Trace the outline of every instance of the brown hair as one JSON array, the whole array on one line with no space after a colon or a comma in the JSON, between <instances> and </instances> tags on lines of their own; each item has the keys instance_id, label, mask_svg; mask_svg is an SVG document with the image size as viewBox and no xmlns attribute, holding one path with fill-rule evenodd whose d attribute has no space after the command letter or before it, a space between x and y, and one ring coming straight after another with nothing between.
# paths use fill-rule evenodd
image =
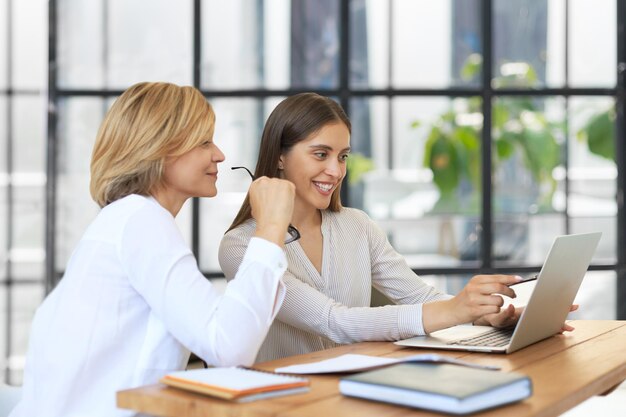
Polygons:
<instances>
[{"instance_id":1,"label":"brown hair","mask_svg":"<svg viewBox=\"0 0 626 417\"><path fill-rule=\"evenodd\" d=\"M256 178L263 176L271 177L279 177L279 159L282 154L286 154L298 143L306 139L327 125L335 123L343 123L351 132L351 123L341 106L332 99L313 93L301 93L284 99L272 112L265 125L259 150L259 154L254 174ZM228 231L240 225L251 217L251 206L247 195L241 207ZM332 193L329 210L338 212L342 207L340 199L340 186Z\"/></svg>"},{"instance_id":2,"label":"brown hair","mask_svg":"<svg viewBox=\"0 0 626 417\"><path fill-rule=\"evenodd\" d=\"M117 99L106 114L98 132L91 159L91 169L90 192L94 200L102 207L131 194L147 195L162 184L163 166L166 157L182 155L213 136L215 121L215 115L211 106L196 88L160 82L143 82L131 86Z\"/></svg>"}]
</instances>

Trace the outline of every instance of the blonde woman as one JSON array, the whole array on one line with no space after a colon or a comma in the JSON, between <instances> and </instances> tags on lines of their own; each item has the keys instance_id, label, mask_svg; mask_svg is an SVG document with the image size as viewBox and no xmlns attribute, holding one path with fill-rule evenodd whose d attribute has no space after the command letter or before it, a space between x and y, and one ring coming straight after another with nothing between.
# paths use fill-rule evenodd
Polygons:
<instances>
[{"instance_id":1,"label":"blonde woman","mask_svg":"<svg viewBox=\"0 0 626 417\"><path fill-rule=\"evenodd\" d=\"M115 407L115 394L118 390L156 382L167 372L184 369L191 351L210 364L219 366L248 365L252 363L284 296L281 279L286 267L283 240L293 210L294 186L285 180L261 178L252 183L249 193L257 228L237 275L222 297L197 268L197 264L173 220L188 197L215 197L218 166L225 158L213 140L215 116L211 107L198 90L165 83L140 83L129 88L116 101L107 114L98 133L91 161L91 195L102 209L86 231L69 260L64 277L39 308L33 322L24 378L23 397L11 416L112 416L129 414Z\"/></svg>"}]
</instances>

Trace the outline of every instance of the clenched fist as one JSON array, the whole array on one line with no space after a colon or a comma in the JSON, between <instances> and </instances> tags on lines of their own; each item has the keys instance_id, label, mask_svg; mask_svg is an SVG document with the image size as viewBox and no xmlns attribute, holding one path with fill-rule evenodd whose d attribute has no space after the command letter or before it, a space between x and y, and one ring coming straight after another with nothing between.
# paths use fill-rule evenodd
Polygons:
<instances>
[{"instance_id":1,"label":"clenched fist","mask_svg":"<svg viewBox=\"0 0 626 417\"><path fill-rule=\"evenodd\" d=\"M295 185L288 181L276 178L260 177L253 182L249 190L249 200L252 212L252 217L256 220L257 226L255 236L260 237L275 243L280 246L283 246L286 232L292 217L295 193Z\"/></svg>"}]
</instances>

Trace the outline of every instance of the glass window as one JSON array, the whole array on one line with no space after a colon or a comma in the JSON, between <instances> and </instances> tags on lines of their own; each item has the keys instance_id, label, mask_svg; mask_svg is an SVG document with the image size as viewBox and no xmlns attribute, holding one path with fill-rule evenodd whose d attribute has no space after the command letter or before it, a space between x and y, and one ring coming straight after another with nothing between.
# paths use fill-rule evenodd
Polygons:
<instances>
[{"instance_id":1,"label":"glass window","mask_svg":"<svg viewBox=\"0 0 626 417\"><path fill-rule=\"evenodd\" d=\"M212 0L202 4L202 48L201 83L203 88L222 90L254 88L336 88L338 81L339 47L338 16L338 0L306 0L295 2L277 0L253 4L243 0L224 2Z\"/></svg>"},{"instance_id":2,"label":"glass window","mask_svg":"<svg viewBox=\"0 0 626 417\"><path fill-rule=\"evenodd\" d=\"M149 7L141 0L111 0L108 13L110 17L109 28L107 35L109 42L107 56L109 86L123 88L140 81L168 81L180 84L190 84L192 80L192 2L182 2L175 0L161 0L151 1Z\"/></svg>"},{"instance_id":3,"label":"glass window","mask_svg":"<svg viewBox=\"0 0 626 417\"><path fill-rule=\"evenodd\" d=\"M89 224L95 217L100 209L92 199L89 191L90 169L90 160L93 146L99 126L104 115L108 108L108 100L94 97L64 99L59 105L58 134L57 190L56 207L57 220L56 251L56 267L58 271L64 271L71 254Z\"/></svg>"},{"instance_id":4,"label":"glass window","mask_svg":"<svg viewBox=\"0 0 626 417\"><path fill-rule=\"evenodd\" d=\"M604 87L611 88L616 86L617 50L617 35L616 0L578 0L567 2L570 8L569 21L569 83L571 87Z\"/></svg>"},{"instance_id":5,"label":"glass window","mask_svg":"<svg viewBox=\"0 0 626 417\"><path fill-rule=\"evenodd\" d=\"M45 172L46 151L45 116L45 98L37 95L29 96L17 95L12 97L13 134L12 141L13 153L12 155L14 172L35 177L42 183L46 180L41 177Z\"/></svg>"},{"instance_id":6,"label":"glass window","mask_svg":"<svg viewBox=\"0 0 626 417\"><path fill-rule=\"evenodd\" d=\"M87 2L72 0L58 0L57 5L58 24L57 29L57 53L58 71L57 75L59 87L66 88L108 88L107 78L108 62L109 58L104 55L108 44L108 37L104 29L108 23L104 16L108 16L104 0L94 0Z\"/></svg>"},{"instance_id":7,"label":"glass window","mask_svg":"<svg viewBox=\"0 0 626 417\"><path fill-rule=\"evenodd\" d=\"M59 35L59 65L60 83L66 87L79 88L125 88L139 81L166 81L182 84L192 84L193 21L192 16L192 2L180 2L173 0L157 0L150 2L150 7L138 0L115 0L107 1L99 7L68 0L62 3L62 11L74 9L68 13L59 13L61 31ZM90 73L94 67L96 72Z\"/></svg>"},{"instance_id":8,"label":"glass window","mask_svg":"<svg viewBox=\"0 0 626 417\"><path fill-rule=\"evenodd\" d=\"M230 168L234 166L245 166L253 172L256 165L257 155L262 130L267 114L275 105L275 99L270 102L249 98L240 99L234 98L226 99L210 99L217 116L215 134L215 142L225 155L225 161L219 165L218 193L216 197L208 199L201 199L200 238L200 266L202 270L211 271L221 271L217 258L219 245L222 237L234 219L244 199L251 181L248 174L239 170L234 171Z\"/></svg>"},{"instance_id":9,"label":"glass window","mask_svg":"<svg viewBox=\"0 0 626 417\"><path fill-rule=\"evenodd\" d=\"M476 85L480 78L479 74L481 36L480 31L480 3L475 0L468 1L436 2L424 0L398 0L390 3L391 8L391 51L385 51L385 47L390 41L385 42L385 35L378 39L379 33L372 31L384 29L389 24L382 20L390 14L384 12L380 4L372 8L372 15L367 17L367 22L373 22L368 28L368 39L373 39L371 54L368 58L372 71L372 86L380 87L407 88L445 88L455 86ZM385 85L384 76L386 70L377 67L391 65L391 82ZM381 13L373 13L379 9Z\"/></svg>"},{"instance_id":10,"label":"glass window","mask_svg":"<svg viewBox=\"0 0 626 417\"><path fill-rule=\"evenodd\" d=\"M347 162L348 175L348 201L341 201L345 205L364 210L371 215L378 211L388 212L374 185L378 178L385 179L389 171L389 156L390 128L389 121L390 101L384 97L374 97L372 98L356 98L351 100L349 106L349 115L351 123L351 152ZM368 197L366 202L366 193Z\"/></svg>"},{"instance_id":11,"label":"glass window","mask_svg":"<svg viewBox=\"0 0 626 417\"><path fill-rule=\"evenodd\" d=\"M12 305L11 318L11 337L10 356L8 360L11 384L21 385L23 376L22 374L27 350L31 325L35 312L43 299L44 295L44 289L42 285L19 285L11 288Z\"/></svg>"},{"instance_id":12,"label":"glass window","mask_svg":"<svg viewBox=\"0 0 626 417\"><path fill-rule=\"evenodd\" d=\"M7 327L7 323L9 323L8 317L9 313L8 304L9 297L8 292L8 287L5 285L0 285L0 336L1 334L0 340L2 344L2 348L5 349L7 348L8 331ZM6 369L8 359L4 353L0 357L0 366L2 370ZM26 326L30 327L30 322ZM1 380L5 380L4 375Z\"/></svg>"},{"instance_id":13,"label":"glass window","mask_svg":"<svg viewBox=\"0 0 626 417\"><path fill-rule=\"evenodd\" d=\"M491 85L496 88L503 87L518 87L522 88L544 86L546 85L546 66L553 58L558 60L559 56L548 55L547 43L548 13L548 1L542 0L537 1L527 0L496 0L493 4L493 65L492 69L494 78ZM560 22L565 16L555 16Z\"/></svg>"},{"instance_id":14,"label":"glass window","mask_svg":"<svg viewBox=\"0 0 626 417\"><path fill-rule=\"evenodd\" d=\"M45 152L45 100L36 93L46 86L46 20L47 3L28 0L21 2L9 0L0 2L0 121L0 266L0 280L4 281L0 288L0 340L4 341L2 349L9 354L1 357L0 364L4 370L2 380L8 375L7 382L20 383L32 313L41 300L44 289L44 244L45 224L44 220ZM37 296L23 296L25 285L38 292ZM36 284L23 284L24 280L42 282ZM27 317L20 313L28 309L32 312ZM14 90L12 95L5 94L8 88ZM10 279L14 284L9 287L5 284Z\"/></svg>"},{"instance_id":15,"label":"glass window","mask_svg":"<svg viewBox=\"0 0 626 417\"><path fill-rule=\"evenodd\" d=\"M389 122L390 104L390 100L385 97L372 97L370 98L356 98L351 100L349 106L349 115L352 127L351 136L351 154L349 158L349 164L359 155L364 157L371 158L372 166L366 165L360 169L372 168L383 169L389 169L389 153L390 127Z\"/></svg>"},{"instance_id":16,"label":"glass window","mask_svg":"<svg viewBox=\"0 0 626 417\"><path fill-rule=\"evenodd\" d=\"M8 66L11 61L8 55L8 40L7 38L8 30L0 30L0 92L8 87ZM0 4L0 27L7 28L9 20L8 15L8 1L2 1ZM4 126L1 123L0 126Z\"/></svg>"},{"instance_id":17,"label":"glass window","mask_svg":"<svg viewBox=\"0 0 626 417\"><path fill-rule=\"evenodd\" d=\"M13 88L41 90L46 86L47 48L47 2L36 0L10 0L12 8L12 31L11 35L12 47L12 55L10 60L12 67Z\"/></svg>"},{"instance_id":18,"label":"glass window","mask_svg":"<svg viewBox=\"0 0 626 417\"><path fill-rule=\"evenodd\" d=\"M44 199L45 191L43 183L19 183L19 176L13 189L13 229L12 244L9 252L12 265L13 279L22 280L38 279L44 282L45 243L45 208Z\"/></svg>"},{"instance_id":19,"label":"glass window","mask_svg":"<svg viewBox=\"0 0 626 417\"><path fill-rule=\"evenodd\" d=\"M358 0L349 1L350 8L350 57L349 61L350 83L351 88L386 88L389 84L389 67L388 63L389 55L389 3L380 1Z\"/></svg>"},{"instance_id":20,"label":"glass window","mask_svg":"<svg viewBox=\"0 0 626 417\"><path fill-rule=\"evenodd\" d=\"M478 112L481 106L479 98L436 98L398 97L391 100L391 106L385 98L357 99L351 102L350 111L361 113L356 118L353 114L353 148L361 152L350 157L350 170L360 173L359 184L350 188L351 206L353 196L358 204L386 230L396 249L406 257L412 267L422 267L428 265L457 266L462 262L477 260L480 235L474 232L479 213L480 181L480 137L482 129L482 115ZM376 152L386 147L392 156L388 162ZM391 127L387 115L391 109ZM437 236L426 240L424 236Z\"/></svg>"},{"instance_id":21,"label":"glass window","mask_svg":"<svg viewBox=\"0 0 626 417\"><path fill-rule=\"evenodd\" d=\"M493 84L494 88L507 87L564 87L567 72L569 87L614 87L616 82L616 35L615 0L596 1L592 0L567 1L559 0L536 1L524 0L495 0L494 5L494 49ZM569 30L566 37L566 23Z\"/></svg>"},{"instance_id":22,"label":"glass window","mask_svg":"<svg viewBox=\"0 0 626 417\"><path fill-rule=\"evenodd\" d=\"M576 320L616 320L617 303L615 295L617 274L613 271L588 271L585 276L574 302L580 305L579 310L570 314L569 319Z\"/></svg>"},{"instance_id":23,"label":"glass window","mask_svg":"<svg viewBox=\"0 0 626 417\"><path fill-rule=\"evenodd\" d=\"M9 176L6 157L9 153L8 143L7 141L9 136L7 118L7 102L6 97L0 94L0 153L3 155L0 158L0 280L6 279L7 275L8 249L8 233L10 225L9 212L9 198L8 194Z\"/></svg>"},{"instance_id":24,"label":"glass window","mask_svg":"<svg viewBox=\"0 0 626 417\"><path fill-rule=\"evenodd\" d=\"M8 104L9 102L6 96L0 93L0 150L2 157L0 157L0 185L6 186L8 180L7 173L8 175L7 156L9 152L8 144L9 132L9 126L7 122L8 112Z\"/></svg>"},{"instance_id":25,"label":"glass window","mask_svg":"<svg viewBox=\"0 0 626 417\"><path fill-rule=\"evenodd\" d=\"M492 206L494 215L492 258L499 263L537 263L541 263L554 237L564 232L565 220L562 215L554 215L558 210L554 204L558 184L554 173L563 168L562 151L565 135L563 123L565 115L565 102L563 98L505 97L493 100L492 134L493 142L492 158L493 174L493 202ZM545 215L547 219L536 218ZM539 227L530 223L540 223Z\"/></svg>"},{"instance_id":26,"label":"glass window","mask_svg":"<svg viewBox=\"0 0 626 417\"><path fill-rule=\"evenodd\" d=\"M568 194L561 197L561 204L567 203L572 233L602 231L603 235L594 257L594 262L612 263L616 261L617 223L617 203L615 198L617 191L617 169L615 161L615 104L613 99L608 97L582 97L572 99L569 104L569 129L568 150L569 160L568 175L569 187Z\"/></svg>"},{"instance_id":27,"label":"glass window","mask_svg":"<svg viewBox=\"0 0 626 417\"><path fill-rule=\"evenodd\" d=\"M482 125L481 102L480 98L417 98L402 97L393 99L393 131L392 156L393 170L399 172L412 172L421 181L430 177L429 181L436 191L430 198L423 196L419 200L424 206L424 213L431 210L441 213L462 213L474 215L478 212L480 197L480 154ZM417 204L413 204L412 210L417 211Z\"/></svg>"},{"instance_id":28,"label":"glass window","mask_svg":"<svg viewBox=\"0 0 626 417\"><path fill-rule=\"evenodd\" d=\"M217 0L212 0L202 3L202 55L201 76L203 88L220 89L258 88L264 86L265 63L262 58L266 52L271 58L268 63L273 84L286 86L288 79L288 52L289 8L287 2L268 2L267 7L275 6L276 15L269 14L268 19L275 25L268 34L270 39L265 40L264 14L259 2L251 2L243 0L224 2ZM282 36L270 36L279 31Z\"/></svg>"},{"instance_id":29,"label":"glass window","mask_svg":"<svg viewBox=\"0 0 626 417\"><path fill-rule=\"evenodd\" d=\"M6 183L1 183L0 186L0 281L7 279L8 248L8 235L9 225L8 210L9 204L7 198L7 188ZM5 181L5 179L0 179L0 181Z\"/></svg>"},{"instance_id":30,"label":"glass window","mask_svg":"<svg viewBox=\"0 0 626 417\"><path fill-rule=\"evenodd\" d=\"M13 279L43 279L45 253L44 248L45 226L45 142L43 109L45 109L43 96L14 96L12 102L13 130L12 140L13 152L12 156L13 170L10 176L13 187L12 201L13 220L13 228L12 245L9 252L12 265Z\"/></svg>"},{"instance_id":31,"label":"glass window","mask_svg":"<svg viewBox=\"0 0 626 417\"><path fill-rule=\"evenodd\" d=\"M291 46L290 50L291 86L295 88L323 88L330 89L339 87L339 56L340 50L339 27L339 0L303 0L292 3L291 16Z\"/></svg>"}]
</instances>

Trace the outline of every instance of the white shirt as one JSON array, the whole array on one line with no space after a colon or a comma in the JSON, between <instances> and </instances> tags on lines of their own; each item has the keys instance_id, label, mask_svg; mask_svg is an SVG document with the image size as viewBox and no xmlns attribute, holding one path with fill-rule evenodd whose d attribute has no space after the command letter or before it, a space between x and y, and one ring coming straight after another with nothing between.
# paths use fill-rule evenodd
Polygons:
<instances>
[{"instance_id":1,"label":"white shirt","mask_svg":"<svg viewBox=\"0 0 626 417\"><path fill-rule=\"evenodd\" d=\"M185 368L191 350L208 363L218 366L251 365L284 296L284 286L280 280L287 266L284 252L276 245L258 238L253 239L235 281L228 285L223 297L199 271L194 257L184 241L171 214L151 198L131 195L106 206L88 228L71 257L64 277L39 308L33 321L24 377L23 398L10 416L30 417L129 416L135 413L116 409L115 398L118 390L155 383L168 372Z\"/></svg>"},{"instance_id":2,"label":"white shirt","mask_svg":"<svg viewBox=\"0 0 626 417\"><path fill-rule=\"evenodd\" d=\"M330 348L342 344L369 341L392 341L424 334L422 311L423 303L452 298L422 281L410 268L403 257L395 251L388 241L386 234L362 211L350 208L344 208L337 212L322 210L321 230L323 241L321 274L313 265L297 240L286 245L285 249L289 265L283 279L287 288L286 298L257 356L257 361L263 361ZM227 279L232 281L242 260L255 229L255 221L251 219L223 236L219 251L219 262ZM374 308L370 307L372 285L397 304Z\"/></svg>"}]
</instances>

